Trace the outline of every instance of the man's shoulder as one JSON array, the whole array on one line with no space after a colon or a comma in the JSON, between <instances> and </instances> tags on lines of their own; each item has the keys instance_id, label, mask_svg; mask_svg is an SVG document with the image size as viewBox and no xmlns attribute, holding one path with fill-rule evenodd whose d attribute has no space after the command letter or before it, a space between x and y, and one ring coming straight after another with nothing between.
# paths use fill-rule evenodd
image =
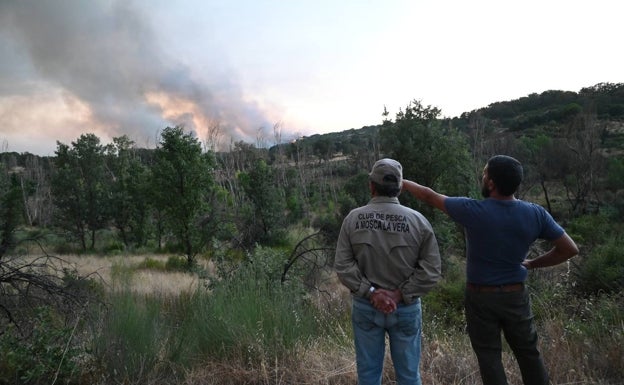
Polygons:
<instances>
[{"instance_id":1,"label":"man's shoulder","mask_svg":"<svg viewBox=\"0 0 624 385\"><path fill-rule=\"evenodd\" d=\"M516 199L515 202L526 209L531 210L542 212L547 212L547 211L544 207L537 203L524 200L520 199Z\"/></svg>"}]
</instances>

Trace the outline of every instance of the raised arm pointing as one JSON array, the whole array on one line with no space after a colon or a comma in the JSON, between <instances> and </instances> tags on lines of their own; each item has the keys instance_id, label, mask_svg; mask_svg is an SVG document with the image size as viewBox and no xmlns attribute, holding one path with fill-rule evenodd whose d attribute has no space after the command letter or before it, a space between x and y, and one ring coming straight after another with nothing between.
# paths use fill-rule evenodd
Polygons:
<instances>
[{"instance_id":1,"label":"raised arm pointing","mask_svg":"<svg viewBox=\"0 0 624 385\"><path fill-rule=\"evenodd\" d=\"M446 210L444 202L447 196L439 193L428 187L424 186L412 181L403 179L403 191L407 191L413 195L417 199L446 213Z\"/></svg>"}]
</instances>

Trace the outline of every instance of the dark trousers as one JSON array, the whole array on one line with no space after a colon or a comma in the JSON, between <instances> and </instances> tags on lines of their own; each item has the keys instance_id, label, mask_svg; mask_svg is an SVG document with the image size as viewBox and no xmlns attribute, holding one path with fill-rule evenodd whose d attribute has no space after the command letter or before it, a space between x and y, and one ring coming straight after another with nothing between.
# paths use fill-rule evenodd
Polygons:
<instances>
[{"instance_id":1,"label":"dark trousers","mask_svg":"<svg viewBox=\"0 0 624 385\"><path fill-rule=\"evenodd\" d=\"M524 385L547 385L549 381L542 357L537 347L538 336L534 325L533 318L528 290L525 288L519 291L511 292L477 292L466 290L465 297L465 308L468 331L472 346L478 360L482 380L484 385L508 385L502 362L501 355L502 351L501 330L508 344L511 348L519 366Z\"/></svg>"}]
</instances>

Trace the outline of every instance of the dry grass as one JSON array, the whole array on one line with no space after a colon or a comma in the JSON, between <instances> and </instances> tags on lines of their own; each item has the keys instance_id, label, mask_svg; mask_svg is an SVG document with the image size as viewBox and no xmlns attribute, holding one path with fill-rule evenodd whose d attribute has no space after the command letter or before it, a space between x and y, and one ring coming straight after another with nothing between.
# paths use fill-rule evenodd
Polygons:
<instances>
[{"instance_id":1,"label":"dry grass","mask_svg":"<svg viewBox=\"0 0 624 385\"><path fill-rule=\"evenodd\" d=\"M332 330L327 337L303 343L297 347L286 357L268 359L253 363L240 359L229 357L227 361L213 361L199 362L191 368L179 368L174 377L146 379L146 384L221 385L255 384L262 385L296 384L341 385L356 383L355 359L349 330ZM616 384L593 378L591 373L608 372L609 368L596 369L599 361L620 362L624 368L624 348L603 341L604 347L596 346L596 342L572 340L566 332L566 321L557 319L553 314L552 319L545 320L537 327L541 337L541 348L553 384L566 385L596 384L609 385ZM168 257L159 255L110 257L69 255L62 258L81 275L98 275L111 290L121 289L143 294L157 294L174 295L194 291L200 283L197 275L136 268L148 258L165 263ZM422 383L434 385L469 385L481 383L477 363L466 334L458 331L431 330L425 323L421 364ZM315 303L336 317L347 318L350 304L349 292L336 280L335 276L330 276L324 282L319 291L311 294ZM522 385L516 361L507 348L503 360L510 385ZM383 385L394 384L394 369L387 353ZM129 280L125 284L117 277L119 269L130 273ZM213 272L213 267L206 263L205 268ZM340 322L347 327L349 322ZM621 330L613 332L622 334Z\"/></svg>"},{"instance_id":2,"label":"dry grass","mask_svg":"<svg viewBox=\"0 0 624 385\"><path fill-rule=\"evenodd\" d=\"M108 287L112 289L127 290L141 294L176 294L194 291L200 282L197 275L180 272L161 271L150 269L134 269L147 259L165 263L170 256L164 255L124 256L105 257L99 256L65 255L61 257L70 267L75 268L79 275L97 277ZM121 280L116 276L115 272L123 269L127 271L131 279ZM204 260L202 267L212 271L212 265Z\"/></svg>"},{"instance_id":3,"label":"dry grass","mask_svg":"<svg viewBox=\"0 0 624 385\"><path fill-rule=\"evenodd\" d=\"M290 384L313 385L353 385L357 380L353 349L329 343L315 343L310 346L300 349L283 361L264 362L257 366L251 366L247 363L235 360L224 362L209 362L203 363L185 374L185 379L179 384L190 385L241 385L245 384L264 385L281 385ZM424 341L421 365L422 384L437 385L472 385L481 383L477 362L466 338L459 339L455 336L448 339ZM557 346L545 349L547 365L551 375L551 383L555 385L615 385L616 383L593 379L585 373L582 365L578 369L570 369L580 361L568 356L571 351L557 351ZM510 385L523 385L514 357L510 353L504 351L503 360ZM396 384L391 360L387 354L382 384L387 385ZM562 363L566 368L560 368Z\"/></svg>"},{"instance_id":4,"label":"dry grass","mask_svg":"<svg viewBox=\"0 0 624 385\"><path fill-rule=\"evenodd\" d=\"M293 353L282 361L262 362L255 366L251 366L247 363L235 360L230 360L226 362L209 362L187 374L184 385L222 385L263 384L270 385L297 384L334 385L356 384L356 372L352 352L341 347L316 342L309 346L296 348Z\"/></svg>"}]
</instances>

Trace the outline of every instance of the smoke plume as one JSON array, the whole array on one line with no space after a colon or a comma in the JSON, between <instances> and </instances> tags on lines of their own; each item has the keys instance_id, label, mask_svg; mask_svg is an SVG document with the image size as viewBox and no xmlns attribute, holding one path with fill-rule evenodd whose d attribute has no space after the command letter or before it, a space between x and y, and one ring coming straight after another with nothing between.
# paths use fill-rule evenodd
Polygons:
<instances>
[{"instance_id":1,"label":"smoke plume","mask_svg":"<svg viewBox=\"0 0 624 385\"><path fill-rule=\"evenodd\" d=\"M234 75L230 73L209 84L164 49L156 36L153 21L131 1L117 0L106 1L58 0L53 1L23 0L18 1L0 0L0 50L3 54L0 67L0 138L8 143L9 151L13 145L26 146L22 151L37 152L37 143L19 143L17 131L48 136L45 140L72 141L82 133L93 132L104 140L125 134L141 146L153 146L159 131L169 125L184 125L186 129L194 131L200 141L205 142L212 127L218 126L225 142L232 140L255 141L259 127L272 127L271 121L258 105L246 99Z\"/></svg>"}]
</instances>

